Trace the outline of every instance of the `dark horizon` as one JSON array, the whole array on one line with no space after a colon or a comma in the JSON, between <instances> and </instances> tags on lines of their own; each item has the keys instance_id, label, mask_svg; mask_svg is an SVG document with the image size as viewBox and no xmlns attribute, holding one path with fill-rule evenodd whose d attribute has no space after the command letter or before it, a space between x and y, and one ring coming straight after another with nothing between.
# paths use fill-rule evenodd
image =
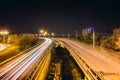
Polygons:
<instances>
[{"instance_id":1,"label":"dark horizon","mask_svg":"<svg viewBox=\"0 0 120 80\"><path fill-rule=\"evenodd\" d=\"M111 1L106 1L86 0L82 0L76 1L78 0L71 1L73 0L68 1L64 1L60 0L56 1L46 1L48 0L35 2L31 1L19 1L19 2L12 0L14 1L1 1L0 4L0 27L4 26L8 27L11 31L19 33L38 33L39 29L41 29L43 28L49 31L50 32L54 32L60 34L65 33L63 34L69 33L73 34L75 30L76 31L80 34L83 28L88 26L92 26L98 34L99 33L112 33L113 29L120 27L120 7L119 2Z\"/></svg>"}]
</instances>

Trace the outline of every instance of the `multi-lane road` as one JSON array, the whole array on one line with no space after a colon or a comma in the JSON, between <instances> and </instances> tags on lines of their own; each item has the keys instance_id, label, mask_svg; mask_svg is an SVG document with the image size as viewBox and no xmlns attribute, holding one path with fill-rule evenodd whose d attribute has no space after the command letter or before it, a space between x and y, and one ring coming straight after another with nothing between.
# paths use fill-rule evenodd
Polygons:
<instances>
[{"instance_id":1,"label":"multi-lane road","mask_svg":"<svg viewBox=\"0 0 120 80\"><path fill-rule=\"evenodd\" d=\"M61 40L71 47L76 53L73 55L77 55L77 57L81 56L80 57L93 69L96 73L100 73L104 75L103 76L108 79L109 78L111 80L119 80L120 78L120 74L119 76L120 72L120 64L114 62L108 59L102 55L97 51L96 51L93 49L88 48L84 46L81 46L78 42L67 39L59 39ZM80 59L81 58L77 58L77 61L80 61Z\"/></svg>"},{"instance_id":2,"label":"multi-lane road","mask_svg":"<svg viewBox=\"0 0 120 80\"><path fill-rule=\"evenodd\" d=\"M92 70L93 70L98 74L102 74L102 76L103 76L105 80L119 80L120 78L120 64L114 62L108 59L99 53L100 52L93 49L91 49L79 44L78 42L67 39L58 39L61 40L66 44L72 48L75 52L73 56L76 56L76 59L78 63L80 60L79 56L80 57L89 65ZM42 43L42 44L35 48L23 55L18 57L13 60L9 62L4 65L0 65L0 80L13 80L20 79L21 75L23 78L25 74L26 76L32 68L42 56L46 49L48 49L48 48L52 43L51 39L45 38L45 42ZM41 62L44 61L47 61L45 60L41 60ZM44 63L46 62L42 62Z\"/></svg>"},{"instance_id":3,"label":"multi-lane road","mask_svg":"<svg viewBox=\"0 0 120 80\"><path fill-rule=\"evenodd\" d=\"M47 48L48 50L48 48L52 43L51 39L45 38L45 42L42 43L42 44L35 48L23 55L19 57L18 57L11 62L11 61L4 65L0 65L0 80L15 80L19 78L22 74L26 75L26 73L27 75L26 70L29 71L29 69L31 66L35 66L34 65L42 55L45 51Z\"/></svg>"},{"instance_id":4,"label":"multi-lane road","mask_svg":"<svg viewBox=\"0 0 120 80\"><path fill-rule=\"evenodd\" d=\"M7 48L9 45L5 44L1 44L0 42L0 51L1 51Z\"/></svg>"}]
</instances>

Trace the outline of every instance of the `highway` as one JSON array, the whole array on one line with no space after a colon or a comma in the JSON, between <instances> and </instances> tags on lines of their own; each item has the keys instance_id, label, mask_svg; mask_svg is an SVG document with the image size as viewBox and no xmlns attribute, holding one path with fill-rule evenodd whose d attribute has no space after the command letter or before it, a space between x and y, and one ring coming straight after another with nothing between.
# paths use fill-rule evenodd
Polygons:
<instances>
[{"instance_id":1,"label":"highway","mask_svg":"<svg viewBox=\"0 0 120 80\"><path fill-rule=\"evenodd\" d=\"M119 80L120 78L120 74L119 76L120 72L120 64L116 63L112 61L111 61L105 57L102 56L99 52L94 50L95 49L90 49L84 46L81 46L77 41L73 41L68 39L58 39L60 40L64 42L64 43L68 45L73 49L75 53L72 54L75 56L76 56L77 62L81 61L80 60L79 56L80 57L98 74L102 74L105 79L105 80L109 80L107 79L112 80Z\"/></svg>"},{"instance_id":2,"label":"highway","mask_svg":"<svg viewBox=\"0 0 120 80\"><path fill-rule=\"evenodd\" d=\"M23 55L15 59L15 60L4 66L5 65L0 66L0 80L15 80L19 78L20 76L24 74L25 75L27 75L26 71L28 71L31 66L35 66L34 65L39 59L43 54L48 47L52 44L52 40L47 38L45 38L45 42L42 43L42 44L35 48Z\"/></svg>"},{"instance_id":3,"label":"highway","mask_svg":"<svg viewBox=\"0 0 120 80\"><path fill-rule=\"evenodd\" d=\"M0 43L0 51L1 51L7 48L9 45Z\"/></svg>"}]
</instances>

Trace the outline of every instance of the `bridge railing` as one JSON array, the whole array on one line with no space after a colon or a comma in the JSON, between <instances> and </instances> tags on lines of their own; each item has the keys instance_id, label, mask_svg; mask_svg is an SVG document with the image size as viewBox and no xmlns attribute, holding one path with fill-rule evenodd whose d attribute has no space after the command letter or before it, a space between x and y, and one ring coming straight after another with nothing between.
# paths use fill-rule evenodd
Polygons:
<instances>
[{"instance_id":1,"label":"bridge railing","mask_svg":"<svg viewBox=\"0 0 120 80\"><path fill-rule=\"evenodd\" d=\"M84 60L80 57L81 56L77 54L81 54L80 53L76 51L67 44L65 42L66 47L68 50L68 52L69 50L72 56L75 60L79 66L83 71L85 75L88 80L103 80L102 75L101 74L97 74ZM79 61L78 62L78 60L79 60Z\"/></svg>"}]
</instances>

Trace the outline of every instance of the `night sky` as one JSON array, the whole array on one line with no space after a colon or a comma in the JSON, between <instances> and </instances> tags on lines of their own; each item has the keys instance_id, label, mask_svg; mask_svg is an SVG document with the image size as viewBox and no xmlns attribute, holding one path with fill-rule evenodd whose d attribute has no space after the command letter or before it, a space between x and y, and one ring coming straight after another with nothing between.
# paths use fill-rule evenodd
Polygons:
<instances>
[{"instance_id":1,"label":"night sky","mask_svg":"<svg viewBox=\"0 0 120 80\"><path fill-rule=\"evenodd\" d=\"M27 0L22 1L12 0L14 1L8 0L10 1L0 1L0 27L4 27L3 26L8 28L12 31L10 32L23 33L38 33L39 29L41 29L43 28L49 31L50 32L54 32L59 34L64 33L64 34L69 33L73 34L76 30L80 35L82 29L88 26L92 26L98 34L99 33L112 33L112 31L115 27L116 28L120 27L120 4L119 0L118 1L112 0L45 0L33 1Z\"/></svg>"}]
</instances>

